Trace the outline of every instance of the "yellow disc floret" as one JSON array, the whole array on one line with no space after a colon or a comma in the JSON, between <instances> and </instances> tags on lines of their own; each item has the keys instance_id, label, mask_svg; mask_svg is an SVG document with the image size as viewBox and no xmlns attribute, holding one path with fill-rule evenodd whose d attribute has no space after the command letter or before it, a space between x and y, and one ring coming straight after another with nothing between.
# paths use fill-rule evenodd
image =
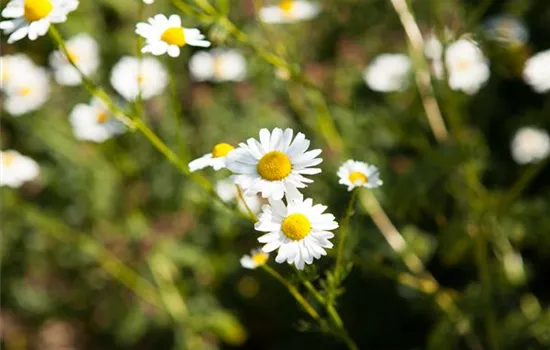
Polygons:
<instances>
[{"instance_id":1,"label":"yellow disc floret","mask_svg":"<svg viewBox=\"0 0 550 350\"><path fill-rule=\"evenodd\" d=\"M265 264L267 261L269 256L268 254L261 251L255 252L257 253L252 254L251 258L257 266L261 266Z\"/></svg>"},{"instance_id":2,"label":"yellow disc floret","mask_svg":"<svg viewBox=\"0 0 550 350\"><path fill-rule=\"evenodd\" d=\"M308 218L302 214L296 213L288 216L283 220L282 225L282 231L284 235L290 239L295 240L300 240L306 237L310 233L311 229L311 224Z\"/></svg>"},{"instance_id":3,"label":"yellow disc floret","mask_svg":"<svg viewBox=\"0 0 550 350\"><path fill-rule=\"evenodd\" d=\"M16 154L13 152L8 151L6 152L1 152L2 164L5 168L9 168L12 165L16 158Z\"/></svg>"},{"instance_id":4,"label":"yellow disc floret","mask_svg":"<svg viewBox=\"0 0 550 350\"><path fill-rule=\"evenodd\" d=\"M164 31L161 37L162 40L167 43L171 45L175 45L181 47L185 45L186 43L185 35L182 27L173 27Z\"/></svg>"},{"instance_id":5,"label":"yellow disc floret","mask_svg":"<svg viewBox=\"0 0 550 350\"><path fill-rule=\"evenodd\" d=\"M361 184L361 185L367 182L368 180L368 178L364 173L360 172L351 172L349 176L349 181L353 184Z\"/></svg>"},{"instance_id":6,"label":"yellow disc floret","mask_svg":"<svg viewBox=\"0 0 550 350\"><path fill-rule=\"evenodd\" d=\"M216 158L227 156L228 153L234 149L235 148L231 145L226 143L220 143L215 145L212 151L212 155L215 159Z\"/></svg>"},{"instance_id":7,"label":"yellow disc floret","mask_svg":"<svg viewBox=\"0 0 550 350\"><path fill-rule=\"evenodd\" d=\"M25 0L24 5L24 18L29 22L37 21L44 18L53 10L53 6L50 0Z\"/></svg>"},{"instance_id":8,"label":"yellow disc floret","mask_svg":"<svg viewBox=\"0 0 550 350\"><path fill-rule=\"evenodd\" d=\"M32 91L33 90L29 87L23 87L18 90L18 94L21 96L28 96Z\"/></svg>"},{"instance_id":9,"label":"yellow disc floret","mask_svg":"<svg viewBox=\"0 0 550 350\"><path fill-rule=\"evenodd\" d=\"M266 154L258 161L257 170L259 174L263 179L271 181L276 181L281 180L285 178L290 174L292 169L292 165L289 158L285 153L278 151L273 151Z\"/></svg>"},{"instance_id":10,"label":"yellow disc floret","mask_svg":"<svg viewBox=\"0 0 550 350\"><path fill-rule=\"evenodd\" d=\"M285 12L288 13L291 11L294 5L292 0L281 0L279 4L279 8Z\"/></svg>"},{"instance_id":11,"label":"yellow disc floret","mask_svg":"<svg viewBox=\"0 0 550 350\"><path fill-rule=\"evenodd\" d=\"M102 124L106 122L109 118L109 114L107 112L103 111L101 112L99 112L96 117L96 121L97 123Z\"/></svg>"}]
</instances>

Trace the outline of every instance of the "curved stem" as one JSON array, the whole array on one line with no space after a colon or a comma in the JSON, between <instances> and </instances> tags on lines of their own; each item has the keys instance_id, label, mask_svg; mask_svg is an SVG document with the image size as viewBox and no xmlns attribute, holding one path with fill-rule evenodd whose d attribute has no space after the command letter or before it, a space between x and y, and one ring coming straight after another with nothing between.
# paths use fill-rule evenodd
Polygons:
<instances>
[{"instance_id":1,"label":"curved stem","mask_svg":"<svg viewBox=\"0 0 550 350\"><path fill-rule=\"evenodd\" d=\"M250 208L243 195L242 191L238 185L235 185L237 190L237 194L239 199L243 204L250 218L253 222L257 222L258 220L257 216L254 213Z\"/></svg>"}]
</instances>

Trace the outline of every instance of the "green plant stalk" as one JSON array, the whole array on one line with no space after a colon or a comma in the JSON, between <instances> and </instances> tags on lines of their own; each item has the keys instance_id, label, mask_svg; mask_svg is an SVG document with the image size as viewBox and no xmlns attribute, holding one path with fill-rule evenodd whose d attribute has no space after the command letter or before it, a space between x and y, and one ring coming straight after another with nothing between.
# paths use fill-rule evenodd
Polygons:
<instances>
[{"instance_id":1,"label":"green plant stalk","mask_svg":"<svg viewBox=\"0 0 550 350\"><path fill-rule=\"evenodd\" d=\"M342 263L345 240L346 235L349 228L349 223L350 219L353 214L356 200L360 189L354 189L352 192L345 215L342 221L339 239L338 244L337 256L335 265L334 270L338 271Z\"/></svg>"},{"instance_id":2,"label":"green plant stalk","mask_svg":"<svg viewBox=\"0 0 550 350\"><path fill-rule=\"evenodd\" d=\"M250 208L244 198L241 188L237 185L234 186L236 186L237 194L239 199L243 204L251 220L251 221L256 222L258 221L258 218Z\"/></svg>"}]
</instances>

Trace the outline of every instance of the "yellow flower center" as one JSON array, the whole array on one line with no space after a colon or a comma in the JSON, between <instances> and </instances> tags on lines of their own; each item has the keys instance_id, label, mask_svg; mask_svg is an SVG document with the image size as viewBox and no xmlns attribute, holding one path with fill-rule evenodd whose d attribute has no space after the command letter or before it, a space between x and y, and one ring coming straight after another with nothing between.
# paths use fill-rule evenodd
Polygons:
<instances>
[{"instance_id":1,"label":"yellow flower center","mask_svg":"<svg viewBox=\"0 0 550 350\"><path fill-rule=\"evenodd\" d=\"M50 0L25 0L24 5L24 18L29 22L37 21L44 18L53 10L53 6Z\"/></svg>"},{"instance_id":2,"label":"yellow flower center","mask_svg":"<svg viewBox=\"0 0 550 350\"><path fill-rule=\"evenodd\" d=\"M18 94L21 96L25 96L29 95L32 91L33 90L29 87L23 87L18 90Z\"/></svg>"},{"instance_id":3,"label":"yellow flower center","mask_svg":"<svg viewBox=\"0 0 550 350\"><path fill-rule=\"evenodd\" d=\"M254 253L251 257L252 260L259 266L263 265L267 262L269 255L266 253L259 251L261 252Z\"/></svg>"},{"instance_id":4,"label":"yellow flower center","mask_svg":"<svg viewBox=\"0 0 550 350\"><path fill-rule=\"evenodd\" d=\"M471 66L472 65L471 61L465 58L461 59L456 63L456 68L457 70L462 72L468 70Z\"/></svg>"},{"instance_id":5,"label":"yellow flower center","mask_svg":"<svg viewBox=\"0 0 550 350\"><path fill-rule=\"evenodd\" d=\"M161 37L162 40L167 43L171 45L175 45L181 47L185 45L186 41L183 29L182 27L174 27L168 29L164 31Z\"/></svg>"},{"instance_id":6,"label":"yellow flower center","mask_svg":"<svg viewBox=\"0 0 550 350\"><path fill-rule=\"evenodd\" d=\"M279 8L286 13L289 13L292 9L294 5L292 0L281 0L279 4Z\"/></svg>"},{"instance_id":7,"label":"yellow flower center","mask_svg":"<svg viewBox=\"0 0 550 350\"><path fill-rule=\"evenodd\" d=\"M280 151L273 151L266 154L258 161L257 170L259 174L263 179L271 181L276 181L281 180L287 177L290 173L292 169L292 165L288 156Z\"/></svg>"},{"instance_id":8,"label":"yellow flower center","mask_svg":"<svg viewBox=\"0 0 550 350\"><path fill-rule=\"evenodd\" d=\"M15 161L16 157L15 153L11 152L3 152L1 153L2 157L2 164L5 168L9 168L13 163Z\"/></svg>"},{"instance_id":9,"label":"yellow flower center","mask_svg":"<svg viewBox=\"0 0 550 350\"><path fill-rule=\"evenodd\" d=\"M227 155L227 154L235 148L231 145L226 143L221 143L216 145L215 145L212 151L212 156L215 158L223 157Z\"/></svg>"},{"instance_id":10,"label":"yellow flower center","mask_svg":"<svg viewBox=\"0 0 550 350\"><path fill-rule=\"evenodd\" d=\"M216 57L214 61L214 73L216 77L220 77L222 76L223 68L223 59L220 57Z\"/></svg>"},{"instance_id":11,"label":"yellow flower center","mask_svg":"<svg viewBox=\"0 0 550 350\"><path fill-rule=\"evenodd\" d=\"M79 59L78 55L71 50L68 50L68 57L70 62L75 63L79 60Z\"/></svg>"},{"instance_id":12,"label":"yellow flower center","mask_svg":"<svg viewBox=\"0 0 550 350\"><path fill-rule=\"evenodd\" d=\"M351 172L349 176L349 181L353 184L359 184L361 185L367 182L368 181L368 177L364 174L360 172Z\"/></svg>"},{"instance_id":13,"label":"yellow flower center","mask_svg":"<svg viewBox=\"0 0 550 350\"><path fill-rule=\"evenodd\" d=\"M311 224L307 217L302 214L296 213L288 216L283 220L282 225L282 230L284 235L290 239L295 240L300 240L306 237L310 233L311 229Z\"/></svg>"},{"instance_id":14,"label":"yellow flower center","mask_svg":"<svg viewBox=\"0 0 550 350\"><path fill-rule=\"evenodd\" d=\"M106 122L109 118L109 114L107 112L103 111L101 112L99 112L96 117L96 122L100 124L102 124Z\"/></svg>"}]
</instances>

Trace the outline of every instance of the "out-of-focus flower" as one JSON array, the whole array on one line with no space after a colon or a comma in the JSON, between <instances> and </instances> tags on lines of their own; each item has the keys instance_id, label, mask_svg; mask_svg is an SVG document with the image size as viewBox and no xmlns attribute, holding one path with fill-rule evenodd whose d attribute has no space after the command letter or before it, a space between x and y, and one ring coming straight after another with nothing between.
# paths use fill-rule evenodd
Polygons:
<instances>
[{"instance_id":1,"label":"out-of-focus flower","mask_svg":"<svg viewBox=\"0 0 550 350\"><path fill-rule=\"evenodd\" d=\"M516 133L511 144L511 151L513 159L519 164L535 163L547 157L550 152L550 138L548 134L545 130L529 126L520 128Z\"/></svg>"},{"instance_id":2,"label":"out-of-focus flower","mask_svg":"<svg viewBox=\"0 0 550 350\"><path fill-rule=\"evenodd\" d=\"M201 51L194 54L189 61L189 68L193 79L197 81L204 81L209 80L217 82L226 81L241 81L245 79L246 75L246 60L240 53L235 50L215 49L208 52Z\"/></svg>"},{"instance_id":3,"label":"out-of-focus flower","mask_svg":"<svg viewBox=\"0 0 550 350\"><path fill-rule=\"evenodd\" d=\"M276 127L271 133L266 129L260 129L260 142L253 138L249 138L246 143L241 143L238 148L229 154L226 161L227 168L236 174L231 177L245 192L248 197L261 192L262 198L282 199L285 194L290 198L302 197L297 189L307 187L306 183L310 183L314 181L303 176L321 173L321 169L314 167L322 162L322 158L316 158L321 153L320 149L307 151L310 143L302 133L298 133L293 141L293 129L282 130Z\"/></svg>"},{"instance_id":4,"label":"out-of-focus flower","mask_svg":"<svg viewBox=\"0 0 550 350\"><path fill-rule=\"evenodd\" d=\"M515 44L517 45L526 43L529 38L529 32L524 22L516 17L504 14L493 16L486 21L484 26L487 37L495 41L506 44Z\"/></svg>"},{"instance_id":5,"label":"out-of-focus flower","mask_svg":"<svg viewBox=\"0 0 550 350\"><path fill-rule=\"evenodd\" d=\"M401 91L406 89L409 85L408 75L409 75L411 67L411 62L408 56L401 54L383 54L374 58L364 72L363 76L366 83L372 90L383 92Z\"/></svg>"},{"instance_id":6,"label":"out-of-focus flower","mask_svg":"<svg viewBox=\"0 0 550 350\"><path fill-rule=\"evenodd\" d=\"M32 159L22 155L18 152L14 150L8 150L6 151L1 151L0 170L0 186L8 186L14 188L20 187L22 184L35 178L39 175L39 165Z\"/></svg>"},{"instance_id":7,"label":"out-of-focus flower","mask_svg":"<svg viewBox=\"0 0 550 350\"><path fill-rule=\"evenodd\" d=\"M79 104L74 107L69 117L70 122L73 128L73 132L78 139L100 143L124 131L124 126L112 116L106 105L101 99L94 97L89 104Z\"/></svg>"},{"instance_id":8,"label":"out-of-focus flower","mask_svg":"<svg viewBox=\"0 0 550 350\"><path fill-rule=\"evenodd\" d=\"M100 61L99 52L97 43L92 37L87 34L79 34L67 40L66 45L71 59L85 76L93 74L98 69ZM70 63L62 52L58 50L52 53L49 58L51 67L53 68L55 80L62 85L74 86L81 84L82 80L80 74Z\"/></svg>"},{"instance_id":9,"label":"out-of-focus flower","mask_svg":"<svg viewBox=\"0 0 550 350\"><path fill-rule=\"evenodd\" d=\"M209 166L217 171L226 167L226 159L229 154L234 150L233 146L227 143L219 143L214 146L212 152L208 153L203 156L192 161L188 165L191 172L199 170Z\"/></svg>"},{"instance_id":10,"label":"out-of-focus flower","mask_svg":"<svg viewBox=\"0 0 550 350\"><path fill-rule=\"evenodd\" d=\"M274 5L266 6L260 9L259 14L260 20L266 23L289 23L298 21L311 19L317 16L320 11L320 6L316 3L308 1L292 0L281 0L278 5Z\"/></svg>"},{"instance_id":11,"label":"out-of-focus flower","mask_svg":"<svg viewBox=\"0 0 550 350\"><path fill-rule=\"evenodd\" d=\"M180 48L186 45L202 47L208 47L212 44L203 38L206 38L200 33L199 29L193 28L185 28L181 26L181 18L177 15L172 15L168 18L164 15L158 14L148 19L148 23L138 23L136 26L136 33L146 39L145 46L140 50L144 53L151 53L158 56L166 53L172 57L178 57L180 54Z\"/></svg>"},{"instance_id":12,"label":"out-of-focus flower","mask_svg":"<svg viewBox=\"0 0 550 350\"><path fill-rule=\"evenodd\" d=\"M340 178L339 183L348 186L348 191L352 191L355 187L377 188L383 184L379 177L379 171L377 167L363 162L352 160L348 160L340 167L337 174Z\"/></svg>"},{"instance_id":13,"label":"out-of-focus flower","mask_svg":"<svg viewBox=\"0 0 550 350\"><path fill-rule=\"evenodd\" d=\"M36 67L34 63L27 55L20 53L16 54L3 56L0 59L1 80L0 87L4 90L12 81L16 81L15 78L18 73L24 71L32 69Z\"/></svg>"},{"instance_id":14,"label":"out-of-focus flower","mask_svg":"<svg viewBox=\"0 0 550 350\"><path fill-rule=\"evenodd\" d=\"M67 21L67 15L78 7L78 0L11 0L1 13L4 18L10 18L10 20L0 22L0 27L6 35L12 33L7 40L10 44L27 36L30 40L34 40L41 36L45 35L48 30L51 23L61 23Z\"/></svg>"},{"instance_id":15,"label":"out-of-focus flower","mask_svg":"<svg viewBox=\"0 0 550 350\"><path fill-rule=\"evenodd\" d=\"M538 53L529 58L525 63L525 66L523 72L523 76L526 82L531 85L534 90L539 93L543 93L550 90L550 49Z\"/></svg>"},{"instance_id":16,"label":"out-of-focus flower","mask_svg":"<svg viewBox=\"0 0 550 350\"><path fill-rule=\"evenodd\" d=\"M145 57L140 60L134 57L125 56L113 67L110 78L111 84L119 94L129 101L134 101L141 93L141 98L146 99L156 96L162 93L166 86L168 81L168 75L163 65L156 59L149 57Z\"/></svg>"},{"instance_id":17,"label":"out-of-focus flower","mask_svg":"<svg viewBox=\"0 0 550 350\"><path fill-rule=\"evenodd\" d=\"M268 233L258 238L259 243L265 243L262 250L268 253L278 249L278 254L275 260L278 264L286 261L294 265L300 270L304 268L305 264L311 264L314 258L318 259L327 253L324 248L332 248L333 244L328 240L335 236L331 231L339 227L332 214L324 213L327 207L319 204L313 205L312 199L295 198L289 201L287 205L281 200L269 200L269 205L264 205L255 225L255 230Z\"/></svg>"},{"instance_id":18,"label":"out-of-focus flower","mask_svg":"<svg viewBox=\"0 0 550 350\"><path fill-rule=\"evenodd\" d=\"M144 0L142 1L146 4L151 4L155 2L155 0Z\"/></svg>"},{"instance_id":19,"label":"out-of-focus flower","mask_svg":"<svg viewBox=\"0 0 550 350\"><path fill-rule=\"evenodd\" d=\"M216 183L215 190L219 197L225 202L230 202L237 201L239 210L244 213L247 213L247 211L246 206L256 215L260 211L262 203L260 199L257 195L247 196L242 193L242 197L246 203L245 207L245 205L239 197L239 189L230 179L224 179L226 180L221 180Z\"/></svg>"},{"instance_id":20,"label":"out-of-focus flower","mask_svg":"<svg viewBox=\"0 0 550 350\"><path fill-rule=\"evenodd\" d=\"M260 249L255 249L250 252L250 255L245 255L240 259L240 263L243 268L250 269L255 269L260 266L264 265L267 262L269 258L269 254L264 252Z\"/></svg>"},{"instance_id":21,"label":"out-of-focus flower","mask_svg":"<svg viewBox=\"0 0 550 350\"><path fill-rule=\"evenodd\" d=\"M42 106L47 101L50 89L49 84L49 78L48 74L44 68L36 66L28 66L25 70L17 71L17 77L9 80L11 81L3 87L6 94L6 98L4 103L4 107L7 112L13 116L18 116L35 110Z\"/></svg>"},{"instance_id":22,"label":"out-of-focus flower","mask_svg":"<svg viewBox=\"0 0 550 350\"><path fill-rule=\"evenodd\" d=\"M486 82L490 75L488 61L479 48L474 42L466 39L461 39L449 45L446 51L446 65L448 72L449 86L454 90L461 90L468 94L475 94Z\"/></svg>"},{"instance_id":23,"label":"out-of-focus flower","mask_svg":"<svg viewBox=\"0 0 550 350\"><path fill-rule=\"evenodd\" d=\"M442 59L443 53L443 47L441 43L437 37L433 34L428 36L425 42L424 52L426 56L430 61L430 64L433 75L439 80L443 79L444 71Z\"/></svg>"}]
</instances>

